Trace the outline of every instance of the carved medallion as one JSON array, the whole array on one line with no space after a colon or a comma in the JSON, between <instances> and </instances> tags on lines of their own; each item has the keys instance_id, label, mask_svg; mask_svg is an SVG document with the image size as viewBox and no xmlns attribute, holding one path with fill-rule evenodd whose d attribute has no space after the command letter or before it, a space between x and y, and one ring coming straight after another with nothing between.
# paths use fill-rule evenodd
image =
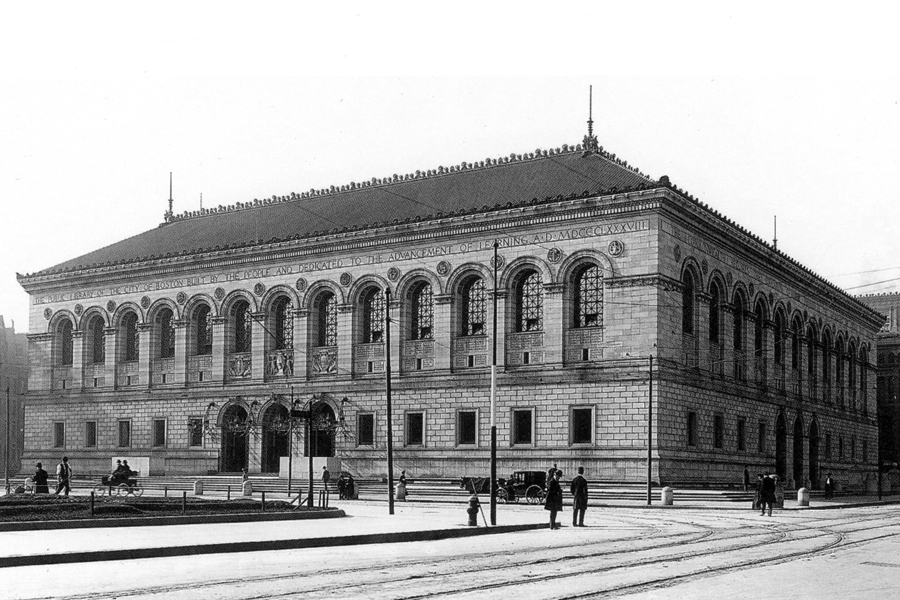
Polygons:
<instances>
[{"instance_id":1,"label":"carved medallion","mask_svg":"<svg viewBox=\"0 0 900 600\"><path fill-rule=\"evenodd\" d=\"M308 285L306 280L303 278L298 278L295 284L295 287L298 291L303 292L306 290Z\"/></svg>"},{"instance_id":2,"label":"carved medallion","mask_svg":"<svg viewBox=\"0 0 900 600\"><path fill-rule=\"evenodd\" d=\"M768 295L769 304L774 308L774 295L771 291Z\"/></svg>"},{"instance_id":3,"label":"carved medallion","mask_svg":"<svg viewBox=\"0 0 900 600\"><path fill-rule=\"evenodd\" d=\"M608 248L608 253L612 256L618 256L622 254L624 250L624 244L618 240L614 240L609 243Z\"/></svg>"},{"instance_id":4,"label":"carved medallion","mask_svg":"<svg viewBox=\"0 0 900 600\"><path fill-rule=\"evenodd\" d=\"M106 307L108 312L112 313L113 312L114 312L117 306L116 302L112 300L110 300L109 302L108 300Z\"/></svg>"},{"instance_id":5,"label":"carved medallion","mask_svg":"<svg viewBox=\"0 0 900 600\"><path fill-rule=\"evenodd\" d=\"M73 309L76 316L80 316L83 312L83 306L80 304L76 304Z\"/></svg>"},{"instance_id":6,"label":"carved medallion","mask_svg":"<svg viewBox=\"0 0 900 600\"><path fill-rule=\"evenodd\" d=\"M730 271L726 274L726 284L728 287L732 287L733 277Z\"/></svg>"},{"instance_id":7,"label":"carved medallion","mask_svg":"<svg viewBox=\"0 0 900 600\"><path fill-rule=\"evenodd\" d=\"M265 285L261 283L256 283L253 288L254 292L257 296L261 296L265 293L266 289Z\"/></svg>"},{"instance_id":8,"label":"carved medallion","mask_svg":"<svg viewBox=\"0 0 900 600\"><path fill-rule=\"evenodd\" d=\"M400 271L397 267L392 267L388 269L387 276L390 281L397 281L400 276Z\"/></svg>"},{"instance_id":9,"label":"carved medallion","mask_svg":"<svg viewBox=\"0 0 900 600\"><path fill-rule=\"evenodd\" d=\"M676 261L680 261L681 259L681 250L680 245L676 244L673 249L673 253Z\"/></svg>"},{"instance_id":10,"label":"carved medallion","mask_svg":"<svg viewBox=\"0 0 900 600\"><path fill-rule=\"evenodd\" d=\"M180 305L182 305L186 303L187 297L185 293L183 292L179 292L176 296L176 302Z\"/></svg>"},{"instance_id":11,"label":"carved medallion","mask_svg":"<svg viewBox=\"0 0 900 600\"><path fill-rule=\"evenodd\" d=\"M495 261L494 257L491 258L490 263L491 267L499 270L503 268L505 264L505 260L503 256L498 254Z\"/></svg>"},{"instance_id":12,"label":"carved medallion","mask_svg":"<svg viewBox=\"0 0 900 600\"><path fill-rule=\"evenodd\" d=\"M151 303L151 299L147 296L143 296L140 302L141 306L145 309L149 308L149 307Z\"/></svg>"},{"instance_id":13,"label":"carved medallion","mask_svg":"<svg viewBox=\"0 0 900 600\"><path fill-rule=\"evenodd\" d=\"M562 251L557 248L551 248L547 254L547 258L549 262L553 263L557 263L561 260L562 256Z\"/></svg>"},{"instance_id":14,"label":"carved medallion","mask_svg":"<svg viewBox=\"0 0 900 600\"><path fill-rule=\"evenodd\" d=\"M52 309L48 307L44 309L43 314L45 319L48 320L52 317L53 312Z\"/></svg>"},{"instance_id":15,"label":"carved medallion","mask_svg":"<svg viewBox=\"0 0 900 600\"><path fill-rule=\"evenodd\" d=\"M214 296L216 300L220 300L220 301L224 298L225 294L225 290L221 287L217 287L214 291Z\"/></svg>"},{"instance_id":16,"label":"carved medallion","mask_svg":"<svg viewBox=\"0 0 900 600\"><path fill-rule=\"evenodd\" d=\"M792 303L789 301L788 300L787 306L788 318L789 318L793 311L792 310Z\"/></svg>"},{"instance_id":17,"label":"carved medallion","mask_svg":"<svg viewBox=\"0 0 900 600\"><path fill-rule=\"evenodd\" d=\"M352 280L352 276L348 273L345 272L340 275L340 284L343 286L349 286Z\"/></svg>"},{"instance_id":18,"label":"carved medallion","mask_svg":"<svg viewBox=\"0 0 900 600\"><path fill-rule=\"evenodd\" d=\"M707 260L705 258L702 260L701 267L702 272L705 276L708 272L709 268Z\"/></svg>"},{"instance_id":19,"label":"carved medallion","mask_svg":"<svg viewBox=\"0 0 900 600\"><path fill-rule=\"evenodd\" d=\"M450 264L446 261L440 261L437 266L437 271L438 275L443 276L447 276L450 271Z\"/></svg>"},{"instance_id":20,"label":"carved medallion","mask_svg":"<svg viewBox=\"0 0 900 600\"><path fill-rule=\"evenodd\" d=\"M752 283L750 284L749 285L749 293L751 297L751 299L754 297L755 293L755 287L753 283Z\"/></svg>"}]
</instances>

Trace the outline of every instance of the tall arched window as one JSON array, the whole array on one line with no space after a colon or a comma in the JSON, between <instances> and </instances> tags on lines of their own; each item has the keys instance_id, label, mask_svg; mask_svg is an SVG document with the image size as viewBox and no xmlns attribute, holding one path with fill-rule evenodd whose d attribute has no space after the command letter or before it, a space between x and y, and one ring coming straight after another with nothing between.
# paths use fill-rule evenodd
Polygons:
<instances>
[{"instance_id":1,"label":"tall arched window","mask_svg":"<svg viewBox=\"0 0 900 600\"><path fill-rule=\"evenodd\" d=\"M835 349L835 377L838 397L841 402L843 406L844 392L844 372L844 343L842 338L838 338Z\"/></svg>"},{"instance_id":2,"label":"tall arched window","mask_svg":"<svg viewBox=\"0 0 900 600\"><path fill-rule=\"evenodd\" d=\"M859 356L860 370L860 375L859 379L860 383L859 392L859 404L860 408L863 413L867 413L867 387L868 365L868 355L865 347L861 347Z\"/></svg>"},{"instance_id":3,"label":"tall arched window","mask_svg":"<svg viewBox=\"0 0 900 600\"><path fill-rule=\"evenodd\" d=\"M785 327L784 320L780 312L776 314L774 325L774 361L776 365L783 366L784 362Z\"/></svg>"},{"instance_id":4,"label":"tall arched window","mask_svg":"<svg viewBox=\"0 0 900 600\"><path fill-rule=\"evenodd\" d=\"M237 301L232 309L233 339L233 352L238 353L243 353L250 352L252 348L252 322L249 303L244 300Z\"/></svg>"},{"instance_id":5,"label":"tall arched window","mask_svg":"<svg viewBox=\"0 0 900 600\"><path fill-rule=\"evenodd\" d=\"M174 317L172 311L167 308L163 308L159 313L157 317L158 353L158 358L166 358L173 357L175 353L175 334Z\"/></svg>"},{"instance_id":6,"label":"tall arched window","mask_svg":"<svg viewBox=\"0 0 900 600\"><path fill-rule=\"evenodd\" d=\"M573 320L576 328L589 327L602 327L603 293L603 286L602 273L599 267L595 265L590 265L579 271L575 278L574 284L574 306L575 312Z\"/></svg>"},{"instance_id":7,"label":"tall arched window","mask_svg":"<svg viewBox=\"0 0 900 600\"><path fill-rule=\"evenodd\" d=\"M694 331L694 303L695 287L693 275L690 271L686 271L683 278L682 297L682 332L685 334L693 335Z\"/></svg>"},{"instance_id":8,"label":"tall arched window","mask_svg":"<svg viewBox=\"0 0 900 600\"><path fill-rule=\"evenodd\" d=\"M68 319L63 319L59 324L57 330L57 339L59 346L59 362L60 366L71 366L73 363L73 327L72 322Z\"/></svg>"},{"instance_id":9,"label":"tall arched window","mask_svg":"<svg viewBox=\"0 0 900 600\"><path fill-rule=\"evenodd\" d=\"M124 361L137 361L139 358L139 351L138 332L137 328L138 318L137 314L133 312L128 312L122 317L121 324L121 329L123 334L124 350Z\"/></svg>"},{"instance_id":10,"label":"tall arched window","mask_svg":"<svg viewBox=\"0 0 900 600\"><path fill-rule=\"evenodd\" d=\"M855 394L857 386L857 366L856 349L855 345L851 343L848 350L848 360L849 364L848 381L848 388L851 392L850 398L851 400L851 409L855 410Z\"/></svg>"},{"instance_id":11,"label":"tall arched window","mask_svg":"<svg viewBox=\"0 0 900 600\"><path fill-rule=\"evenodd\" d=\"M800 368L800 361L801 345L800 332L801 324L796 321L793 322L791 332L791 365L792 369L797 370Z\"/></svg>"},{"instance_id":12,"label":"tall arched window","mask_svg":"<svg viewBox=\"0 0 900 600\"><path fill-rule=\"evenodd\" d=\"M274 307L274 341L276 350L289 349L293 347L293 328L292 305L291 298L284 296L275 301Z\"/></svg>"},{"instance_id":13,"label":"tall arched window","mask_svg":"<svg viewBox=\"0 0 900 600\"><path fill-rule=\"evenodd\" d=\"M516 330L522 332L541 331L543 327L543 286L541 276L538 272L531 271L520 276L515 289L516 303Z\"/></svg>"},{"instance_id":14,"label":"tall arched window","mask_svg":"<svg viewBox=\"0 0 900 600\"><path fill-rule=\"evenodd\" d=\"M373 287L368 290L364 295L362 300L363 316L363 343L380 343L384 341L385 308L385 297L380 289Z\"/></svg>"},{"instance_id":15,"label":"tall arched window","mask_svg":"<svg viewBox=\"0 0 900 600\"><path fill-rule=\"evenodd\" d=\"M822 377L825 394L830 396L831 387L831 365L832 343L831 336L828 330L823 331L822 350ZM830 400L829 396L825 400Z\"/></svg>"},{"instance_id":16,"label":"tall arched window","mask_svg":"<svg viewBox=\"0 0 900 600\"><path fill-rule=\"evenodd\" d=\"M717 285L713 284L710 288L709 319L709 339L711 342L720 343L720 331L721 297L719 289Z\"/></svg>"},{"instance_id":17,"label":"tall arched window","mask_svg":"<svg viewBox=\"0 0 900 600\"><path fill-rule=\"evenodd\" d=\"M196 355L210 355L212 352L212 327L211 310L209 306L205 304L201 304L195 311L194 324L195 329L194 331L196 343L195 352Z\"/></svg>"},{"instance_id":18,"label":"tall arched window","mask_svg":"<svg viewBox=\"0 0 900 600\"><path fill-rule=\"evenodd\" d=\"M413 287L410 294L410 314L411 318L410 339L416 340L429 339L433 338L433 295L432 286L426 282L422 282Z\"/></svg>"},{"instance_id":19,"label":"tall arched window","mask_svg":"<svg viewBox=\"0 0 900 600\"><path fill-rule=\"evenodd\" d=\"M744 305L743 298L738 295L735 299L733 318L733 347L736 352L743 353L744 351Z\"/></svg>"},{"instance_id":20,"label":"tall arched window","mask_svg":"<svg viewBox=\"0 0 900 600\"><path fill-rule=\"evenodd\" d=\"M88 327L88 334L91 347L90 359L93 364L105 363L105 341L104 322L102 316L96 315L91 320Z\"/></svg>"},{"instance_id":21,"label":"tall arched window","mask_svg":"<svg viewBox=\"0 0 900 600\"><path fill-rule=\"evenodd\" d=\"M472 277L463 284L461 290L462 309L461 328L460 334L464 336L473 335L481 335L485 334L486 312L486 297L484 280L479 277Z\"/></svg>"},{"instance_id":22,"label":"tall arched window","mask_svg":"<svg viewBox=\"0 0 900 600\"><path fill-rule=\"evenodd\" d=\"M807 373L808 379L811 383L815 383L817 379L816 343L817 337L815 330L810 326L807 330Z\"/></svg>"},{"instance_id":23,"label":"tall arched window","mask_svg":"<svg viewBox=\"0 0 900 600\"><path fill-rule=\"evenodd\" d=\"M765 340L764 336L765 318L765 312L761 303L758 303L755 311L754 336L754 354L755 358L759 359L763 357L765 353Z\"/></svg>"},{"instance_id":24,"label":"tall arched window","mask_svg":"<svg viewBox=\"0 0 900 600\"><path fill-rule=\"evenodd\" d=\"M337 346L337 301L335 295L330 292L324 292L317 298L315 306L317 314L317 323L318 327L317 346Z\"/></svg>"}]
</instances>

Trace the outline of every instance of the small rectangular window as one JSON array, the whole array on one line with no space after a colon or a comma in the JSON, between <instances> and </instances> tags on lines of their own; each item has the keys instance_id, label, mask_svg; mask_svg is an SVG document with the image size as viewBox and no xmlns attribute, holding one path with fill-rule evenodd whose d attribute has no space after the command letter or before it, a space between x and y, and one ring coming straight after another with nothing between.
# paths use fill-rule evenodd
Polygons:
<instances>
[{"instance_id":1,"label":"small rectangular window","mask_svg":"<svg viewBox=\"0 0 900 600\"><path fill-rule=\"evenodd\" d=\"M590 359L591 352L590 348L583 348L582 351L582 360L585 361L589 361Z\"/></svg>"},{"instance_id":2,"label":"small rectangular window","mask_svg":"<svg viewBox=\"0 0 900 600\"><path fill-rule=\"evenodd\" d=\"M758 453L766 453L766 423L760 420L758 431Z\"/></svg>"},{"instance_id":3,"label":"small rectangular window","mask_svg":"<svg viewBox=\"0 0 900 600\"><path fill-rule=\"evenodd\" d=\"M97 422L93 421L87 421L85 424L85 447L89 448L93 448L97 446Z\"/></svg>"},{"instance_id":4,"label":"small rectangular window","mask_svg":"<svg viewBox=\"0 0 900 600\"><path fill-rule=\"evenodd\" d=\"M198 376L198 380L199 382L203 382L204 378L204 373L203 371L199 371Z\"/></svg>"},{"instance_id":5,"label":"small rectangular window","mask_svg":"<svg viewBox=\"0 0 900 600\"><path fill-rule=\"evenodd\" d=\"M375 430L374 419L375 415L372 413L360 413L357 418L358 424L358 446L375 446Z\"/></svg>"},{"instance_id":6,"label":"small rectangular window","mask_svg":"<svg viewBox=\"0 0 900 600\"><path fill-rule=\"evenodd\" d=\"M697 438L697 416L695 412L688 412L687 417L687 442L688 446L696 446Z\"/></svg>"},{"instance_id":7,"label":"small rectangular window","mask_svg":"<svg viewBox=\"0 0 900 600\"><path fill-rule=\"evenodd\" d=\"M367 364L367 372L369 373L373 373L374 371L374 362L372 361L368 361Z\"/></svg>"},{"instance_id":8,"label":"small rectangular window","mask_svg":"<svg viewBox=\"0 0 900 600\"><path fill-rule=\"evenodd\" d=\"M420 446L424 444L424 413L418 412L406 413L406 446Z\"/></svg>"},{"instance_id":9,"label":"small rectangular window","mask_svg":"<svg viewBox=\"0 0 900 600\"><path fill-rule=\"evenodd\" d=\"M530 364L530 352L524 352L523 355L523 364Z\"/></svg>"},{"instance_id":10,"label":"small rectangular window","mask_svg":"<svg viewBox=\"0 0 900 600\"><path fill-rule=\"evenodd\" d=\"M93 387L98 387L99 383L99 378L95 377L93 379Z\"/></svg>"},{"instance_id":11,"label":"small rectangular window","mask_svg":"<svg viewBox=\"0 0 900 600\"><path fill-rule=\"evenodd\" d=\"M724 417L721 415L714 415L714 447L721 450L724 446Z\"/></svg>"},{"instance_id":12,"label":"small rectangular window","mask_svg":"<svg viewBox=\"0 0 900 600\"><path fill-rule=\"evenodd\" d=\"M467 366L470 367L474 367L475 365L475 356L473 355L468 355L467 358Z\"/></svg>"},{"instance_id":13,"label":"small rectangular window","mask_svg":"<svg viewBox=\"0 0 900 600\"><path fill-rule=\"evenodd\" d=\"M416 361L416 370L422 370L423 366L423 361L421 358L417 358Z\"/></svg>"},{"instance_id":14,"label":"small rectangular window","mask_svg":"<svg viewBox=\"0 0 900 600\"><path fill-rule=\"evenodd\" d=\"M739 451L746 451L746 419L740 418L737 423L737 445Z\"/></svg>"},{"instance_id":15,"label":"small rectangular window","mask_svg":"<svg viewBox=\"0 0 900 600\"><path fill-rule=\"evenodd\" d=\"M593 432L594 428L593 409L588 407L571 408L571 444L589 444L593 443Z\"/></svg>"},{"instance_id":16,"label":"small rectangular window","mask_svg":"<svg viewBox=\"0 0 900 600\"><path fill-rule=\"evenodd\" d=\"M475 445L477 442L477 412L468 410L457 412L457 441L458 445Z\"/></svg>"},{"instance_id":17,"label":"small rectangular window","mask_svg":"<svg viewBox=\"0 0 900 600\"><path fill-rule=\"evenodd\" d=\"M118 447L123 448L131 446L131 422L123 420L118 422Z\"/></svg>"},{"instance_id":18,"label":"small rectangular window","mask_svg":"<svg viewBox=\"0 0 900 600\"><path fill-rule=\"evenodd\" d=\"M203 420L197 417L193 417L189 419L188 427L189 431L189 447L201 447L203 444Z\"/></svg>"},{"instance_id":19,"label":"small rectangular window","mask_svg":"<svg viewBox=\"0 0 900 600\"><path fill-rule=\"evenodd\" d=\"M533 413L532 409L522 410L513 410L513 445L531 445L533 442Z\"/></svg>"},{"instance_id":20,"label":"small rectangular window","mask_svg":"<svg viewBox=\"0 0 900 600\"><path fill-rule=\"evenodd\" d=\"M152 438L154 447L161 447L166 445L166 419L154 419L152 426Z\"/></svg>"},{"instance_id":21,"label":"small rectangular window","mask_svg":"<svg viewBox=\"0 0 900 600\"><path fill-rule=\"evenodd\" d=\"M162 384L166 384L167 382L167 374L163 373L161 377L161 382Z\"/></svg>"},{"instance_id":22,"label":"small rectangular window","mask_svg":"<svg viewBox=\"0 0 900 600\"><path fill-rule=\"evenodd\" d=\"M65 448L65 422L53 422L53 444L54 448Z\"/></svg>"},{"instance_id":23,"label":"small rectangular window","mask_svg":"<svg viewBox=\"0 0 900 600\"><path fill-rule=\"evenodd\" d=\"M132 385L132 376L128 375L127 377L126 375L126 385L128 386Z\"/></svg>"}]
</instances>

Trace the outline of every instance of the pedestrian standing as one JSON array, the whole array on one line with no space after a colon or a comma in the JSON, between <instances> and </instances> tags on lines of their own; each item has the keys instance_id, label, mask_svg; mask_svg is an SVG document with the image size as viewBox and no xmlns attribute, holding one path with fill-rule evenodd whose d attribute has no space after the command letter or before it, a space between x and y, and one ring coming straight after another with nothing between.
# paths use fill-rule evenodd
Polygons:
<instances>
[{"instance_id":1,"label":"pedestrian standing","mask_svg":"<svg viewBox=\"0 0 900 600\"><path fill-rule=\"evenodd\" d=\"M323 466L322 479L324 486L325 491L327 492L328 490L328 483L330 479L330 473L327 468L327 466Z\"/></svg>"},{"instance_id":2,"label":"pedestrian standing","mask_svg":"<svg viewBox=\"0 0 900 600\"><path fill-rule=\"evenodd\" d=\"M826 478L825 483L825 498L829 498L829 499L833 497L834 489L834 480L832 477L831 473L829 473Z\"/></svg>"},{"instance_id":3,"label":"pedestrian standing","mask_svg":"<svg viewBox=\"0 0 900 600\"><path fill-rule=\"evenodd\" d=\"M561 486L559 481L563 472L557 469L553 472L553 476L548 483L544 509L550 511L550 529L558 529L562 526L556 522L556 516L563 506L563 499Z\"/></svg>"},{"instance_id":4,"label":"pedestrian standing","mask_svg":"<svg viewBox=\"0 0 900 600\"><path fill-rule=\"evenodd\" d=\"M58 481L58 484L55 493L58 496L62 490L67 498L70 491L70 479L72 475L72 470L67 457L64 456L61 463L58 464L56 472Z\"/></svg>"},{"instance_id":5,"label":"pedestrian standing","mask_svg":"<svg viewBox=\"0 0 900 600\"><path fill-rule=\"evenodd\" d=\"M772 509L775 502L776 480L770 475L766 475L763 479L761 487L761 516L766 515L766 509L768 506L768 516L772 516Z\"/></svg>"},{"instance_id":6,"label":"pedestrian standing","mask_svg":"<svg viewBox=\"0 0 900 600\"><path fill-rule=\"evenodd\" d=\"M752 508L755 510L761 510L762 487L763 485L763 474L758 474L756 486L755 495Z\"/></svg>"},{"instance_id":7,"label":"pedestrian standing","mask_svg":"<svg viewBox=\"0 0 900 600\"><path fill-rule=\"evenodd\" d=\"M743 489L745 493L749 491L750 483L750 475L749 471L748 466L745 465L743 473Z\"/></svg>"},{"instance_id":8,"label":"pedestrian standing","mask_svg":"<svg viewBox=\"0 0 900 600\"><path fill-rule=\"evenodd\" d=\"M547 476L547 480L548 482L553 479L555 471L557 470L557 463L554 463L552 467L548 469Z\"/></svg>"},{"instance_id":9,"label":"pedestrian standing","mask_svg":"<svg viewBox=\"0 0 900 600\"><path fill-rule=\"evenodd\" d=\"M584 466L579 466L577 470L577 474L570 484L570 490L573 496L573 526L578 526L583 527L585 514L588 502L588 484L584 476Z\"/></svg>"},{"instance_id":10,"label":"pedestrian standing","mask_svg":"<svg viewBox=\"0 0 900 600\"><path fill-rule=\"evenodd\" d=\"M36 465L36 469L33 476L34 486L34 494L49 494L48 481L48 473L42 467L42 463L38 462Z\"/></svg>"}]
</instances>

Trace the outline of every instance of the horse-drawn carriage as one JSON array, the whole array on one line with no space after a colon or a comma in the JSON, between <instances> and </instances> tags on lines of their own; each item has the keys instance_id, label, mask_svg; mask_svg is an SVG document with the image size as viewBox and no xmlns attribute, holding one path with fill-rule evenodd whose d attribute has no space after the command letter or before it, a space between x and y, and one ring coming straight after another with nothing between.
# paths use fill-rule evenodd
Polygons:
<instances>
[{"instance_id":1,"label":"horse-drawn carriage","mask_svg":"<svg viewBox=\"0 0 900 600\"><path fill-rule=\"evenodd\" d=\"M95 495L100 496L107 492L110 496L125 496L130 495L138 497L142 495L144 490L140 485L138 478L139 473L136 471L128 471L127 473L121 472L116 472L107 476L102 476L101 481L95 488Z\"/></svg>"},{"instance_id":2,"label":"horse-drawn carriage","mask_svg":"<svg viewBox=\"0 0 900 600\"><path fill-rule=\"evenodd\" d=\"M507 479L500 478L498 482L498 489L497 500L504 502L517 502L524 497L529 504L538 504L542 503L546 493L546 471L516 471Z\"/></svg>"}]
</instances>

